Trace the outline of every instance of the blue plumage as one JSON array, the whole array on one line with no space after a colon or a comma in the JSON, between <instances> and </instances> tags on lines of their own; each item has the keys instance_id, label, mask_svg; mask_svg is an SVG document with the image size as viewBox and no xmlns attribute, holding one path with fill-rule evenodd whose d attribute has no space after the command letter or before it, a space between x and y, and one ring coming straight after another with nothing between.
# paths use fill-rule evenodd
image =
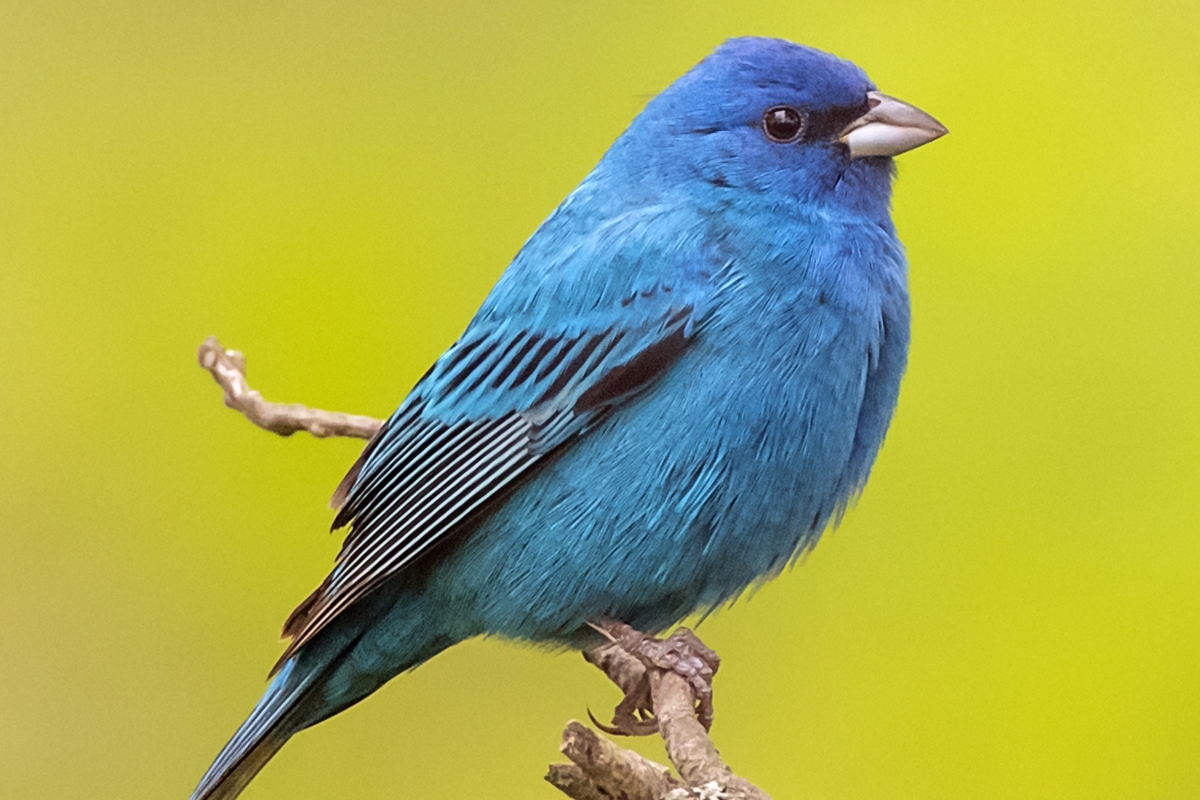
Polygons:
<instances>
[{"instance_id":1,"label":"blue plumage","mask_svg":"<svg viewBox=\"0 0 1200 800\"><path fill-rule=\"evenodd\" d=\"M202 780L193 798L233 798L289 736L354 703L394 676L455 643L482 633L578 647L593 641L589 621L615 620L658 631L690 613L713 608L781 569L814 541L863 486L895 406L910 335L904 255L888 214L893 153L911 147L916 110L878 94L857 66L777 39L731 40L653 100L589 175L527 242L462 336L412 391L344 481L337 525L352 525L333 574L296 610L284 631L294 638L266 695Z\"/></svg>"}]
</instances>

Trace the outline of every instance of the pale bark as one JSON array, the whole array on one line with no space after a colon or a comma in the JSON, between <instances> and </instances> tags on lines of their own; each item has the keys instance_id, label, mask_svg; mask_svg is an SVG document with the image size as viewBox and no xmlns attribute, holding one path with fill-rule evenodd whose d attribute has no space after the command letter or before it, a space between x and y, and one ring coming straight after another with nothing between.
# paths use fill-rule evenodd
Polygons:
<instances>
[{"instance_id":1,"label":"pale bark","mask_svg":"<svg viewBox=\"0 0 1200 800\"><path fill-rule=\"evenodd\" d=\"M224 405L241 413L257 426L282 436L288 436L303 429L318 437L346 437L370 439L380 428L383 421L369 417L314 409L298 404L281 404L264 400L260 393L250 388L246 378L246 360L240 351L223 349L216 337L209 337L199 348L198 361L224 390Z\"/></svg>"}]
</instances>

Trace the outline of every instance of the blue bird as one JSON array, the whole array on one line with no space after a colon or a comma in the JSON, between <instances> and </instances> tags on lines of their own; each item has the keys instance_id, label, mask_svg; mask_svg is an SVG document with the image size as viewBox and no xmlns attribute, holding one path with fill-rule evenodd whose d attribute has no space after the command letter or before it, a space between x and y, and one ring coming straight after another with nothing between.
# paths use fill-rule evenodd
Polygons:
<instances>
[{"instance_id":1,"label":"blue bird","mask_svg":"<svg viewBox=\"0 0 1200 800\"><path fill-rule=\"evenodd\" d=\"M711 610L779 571L811 546L863 487L896 405L911 331L905 257L889 214L893 156L947 132L933 117L878 92L859 67L822 52L771 38L730 39L655 98L522 248L462 335L414 387L337 488L335 528L350 525L334 570L288 619L283 632L292 639L265 694L201 780L192 800L233 799L291 736L337 713L453 644L485 634L579 649L597 643L592 623L615 621L656 632L694 612Z\"/></svg>"}]
</instances>

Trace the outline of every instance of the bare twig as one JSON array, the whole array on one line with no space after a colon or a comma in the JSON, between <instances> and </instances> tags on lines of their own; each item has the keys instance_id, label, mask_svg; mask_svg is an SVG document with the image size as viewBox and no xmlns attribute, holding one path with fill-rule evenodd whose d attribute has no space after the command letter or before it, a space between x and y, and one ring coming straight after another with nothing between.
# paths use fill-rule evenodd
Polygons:
<instances>
[{"instance_id":1,"label":"bare twig","mask_svg":"<svg viewBox=\"0 0 1200 800\"><path fill-rule=\"evenodd\" d=\"M257 426L282 436L288 436L302 429L320 438L333 436L371 439L383 423L375 418L309 408L303 405L274 403L264 400L260 393L250 388L247 382L245 357L238 351L224 349L215 337L209 337L199 348L198 359L201 366L212 374L213 378L223 388L225 406L240 412Z\"/></svg>"},{"instance_id":2,"label":"bare twig","mask_svg":"<svg viewBox=\"0 0 1200 800\"><path fill-rule=\"evenodd\" d=\"M677 673L657 669L651 671L650 678L655 713L669 758L687 785L702 794L706 788L711 792L716 787L722 800L770 800L767 794L733 772L723 761L694 712L695 700L687 679Z\"/></svg>"},{"instance_id":3,"label":"bare twig","mask_svg":"<svg viewBox=\"0 0 1200 800\"><path fill-rule=\"evenodd\" d=\"M612 800L599 792L600 790L580 767L574 763L568 764L555 763L550 765L545 780L565 794L574 800Z\"/></svg>"},{"instance_id":4,"label":"bare twig","mask_svg":"<svg viewBox=\"0 0 1200 800\"><path fill-rule=\"evenodd\" d=\"M672 777L669 769L613 743L578 722L571 721L564 732L560 750L572 763L551 765L546 780L574 800L771 800L763 791L738 776L723 762L696 713L699 699L687 677L634 656L619 641L611 641L583 653L586 659L604 672L626 694L613 722L624 721L626 729L658 730L664 741L666 752L681 778ZM315 409L297 404L280 404L267 401L247 384L245 357L238 351L224 349L215 337L209 337L200 347L197 360L223 389L225 405L242 413L257 426L285 437L303 429L318 437L372 438L382 425L381 419ZM652 718L639 717L645 708L653 711Z\"/></svg>"},{"instance_id":5,"label":"bare twig","mask_svg":"<svg viewBox=\"0 0 1200 800\"><path fill-rule=\"evenodd\" d=\"M577 794L574 795L553 776L567 774L552 768L546 779L571 796L590 796L585 793L594 790L602 797L612 798L623 797L627 800L660 800L671 790L681 785L669 772L667 768L653 762L630 750L618 746L576 721L571 721L564 732L560 751L572 761L579 771L570 773Z\"/></svg>"},{"instance_id":6,"label":"bare twig","mask_svg":"<svg viewBox=\"0 0 1200 800\"><path fill-rule=\"evenodd\" d=\"M645 663L614 640L585 652L583 657L603 671L627 696L616 712L614 724L633 720L633 710L648 700L669 758L683 780L672 777L666 769L606 740L573 721L567 725L561 749L575 764L552 766L546 780L575 800L592 800L597 797L660 800L770 800L766 793L736 774L724 763L696 714L697 698L686 676ZM637 694L648 684L650 698Z\"/></svg>"}]
</instances>

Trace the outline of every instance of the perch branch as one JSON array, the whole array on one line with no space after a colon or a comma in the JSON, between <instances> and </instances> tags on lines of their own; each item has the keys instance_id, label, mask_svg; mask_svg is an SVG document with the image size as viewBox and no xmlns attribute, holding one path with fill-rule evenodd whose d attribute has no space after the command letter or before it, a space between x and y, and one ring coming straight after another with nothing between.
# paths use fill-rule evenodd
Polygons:
<instances>
[{"instance_id":1,"label":"perch branch","mask_svg":"<svg viewBox=\"0 0 1200 800\"><path fill-rule=\"evenodd\" d=\"M668 757L676 767L686 784L702 796L707 790L711 796L731 800L770 800L767 794L736 774L723 761L694 712L695 703L690 686L685 678L677 673L654 669L650 675L655 714L664 740Z\"/></svg>"},{"instance_id":2,"label":"perch branch","mask_svg":"<svg viewBox=\"0 0 1200 800\"><path fill-rule=\"evenodd\" d=\"M224 349L215 337L209 337L199 348L198 359L201 366L210 373L223 390L225 405L241 413L257 426L282 436L288 436L303 429L320 438L333 436L369 439L379 430L382 421L369 417L314 409L298 404L283 404L266 401L259 392L251 389L246 379L246 363L244 355L238 351Z\"/></svg>"},{"instance_id":3,"label":"perch branch","mask_svg":"<svg viewBox=\"0 0 1200 800\"><path fill-rule=\"evenodd\" d=\"M573 763L551 765L545 779L573 800L771 800L767 794L736 774L724 763L696 714L698 699L686 677L643 661L614 640L584 652L584 657L608 676L627 696L616 712L638 725L657 726L668 756L681 778L674 777L668 768L609 741L575 720L568 724L559 750ZM215 337L209 337L199 348L198 361L224 390L224 403L261 428L286 437L303 429L318 437L350 437L370 440L383 424L379 419L267 401L246 382L246 358L238 351L224 349ZM644 707L653 709L653 720L638 720L636 710Z\"/></svg>"},{"instance_id":4,"label":"perch branch","mask_svg":"<svg viewBox=\"0 0 1200 800\"><path fill-rule=\"evenodd\" d=\"M696 714L697 699L687 679L676 672L648 665L615 642L609 642L584 652L584 658L605 673L625 694L628 702L647 677L654 716L668 756L683 781L673 777L661 766L608 741L574 721L568 724L560 750L574 763L570 765L552 765L546 780L574 800L626 797L633 800L771 800L767 794L735 773L724 763Z\"/></svg>"},{"instance_id":5,"label":"perch branch","mask_svg":"<svg viewBox=\"0 0 1200 800\"><path fill-rule=\"evenodd\" d=\"M682 786L665 767L655 763L630 750L617 746L577 721L571 721L564 732L560 751L572 761L571 765L552 765L546 779L574 800L589 800L593 797L618 798L629 800L661 800L673 789Z\"/></svg>"}]
</instances>

